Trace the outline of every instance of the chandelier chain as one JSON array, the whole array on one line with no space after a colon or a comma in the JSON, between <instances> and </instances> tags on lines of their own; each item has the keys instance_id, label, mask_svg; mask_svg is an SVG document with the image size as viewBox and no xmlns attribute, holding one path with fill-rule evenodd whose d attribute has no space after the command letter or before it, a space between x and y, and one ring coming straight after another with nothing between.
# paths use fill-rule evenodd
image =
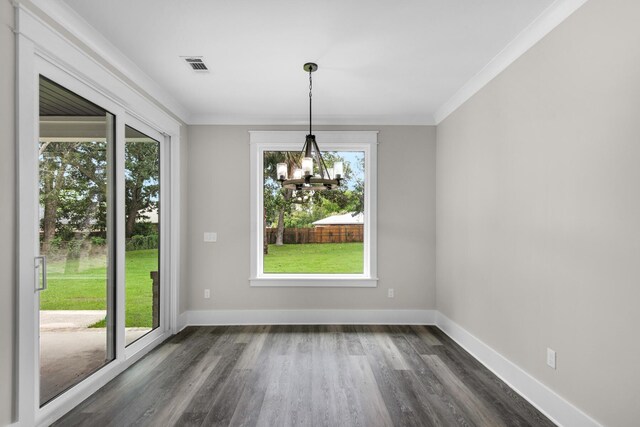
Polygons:
<instances>
[{"instance_id":1,"label":"chandelier chain","mask_svg":"<svg viewBox=\"0 0 640 427\"><path fill-rule=\"evenodd\" d=\"M310 68L309 73L309 121L310 127L309 134L312 134L312 72Z\"/></svg>"}]
</instances>

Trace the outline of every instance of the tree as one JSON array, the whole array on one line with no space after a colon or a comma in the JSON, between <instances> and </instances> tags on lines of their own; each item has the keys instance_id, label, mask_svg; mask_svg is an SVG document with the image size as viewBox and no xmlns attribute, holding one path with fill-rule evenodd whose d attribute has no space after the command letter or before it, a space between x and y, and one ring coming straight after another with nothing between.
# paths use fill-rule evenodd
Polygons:
<instances>
[{"instance_id":1,"label":"tree","mask_svg":"<svg viewBox=\"0 0 640 427\"><path fill-rule=\"evenodd\" d=\"M286 163L289 171L293 171L294 167L299 167L300 152L295 152L272 151L265 153L264 159L264 175L265 179L270 181L265 187L265 195L264 200L269 199L271 209L276 208L278 214L277 221L276 246L283 246L284 226L284 217L286 212L290 210L293 196L293 190L289 189L279 189L279 183L277 182L276 169L278 163Z\"/></svg>"},{"instance_id":2,"label":"tree","mask_svg":"<svg viewBox=\"0 0 640 427\"><path fill-rule=\"evenodd\" d=\"M40 143L40 202L43 208L42 228L42 253L49 253L54 238L60 238L67 242L76 242L68 245L68 258L79 257L86 245L85 241L90 232L99 232L105 239L107 224L107 176L108 170L107 157L108 143L97 141L73 142L56 141ZM137 218L141 212L149 211L157 207L159 188L159 143L141 142L126 142L125 151L125 196L126 216L125 220L127 237L131 237L134 233Z\"/></svg>"},{"instance_id":3,"label":"tree","mask_svg":"<svg viewBox=\"0 0 640 427\"><path fill-rule=\"evenodd\" d=\"M66 252L65 272L74 272L78 270L80 257L87 252L89 247L87 238L93 230L106 230L106 211L107 183L106 156L107 142L82 142L51 141L41 143L39 151L40 165L40 202L43 209L42 228L42 253L50 254L53 239L65 240Z\"/></svg>"},{"instance_id":4,"label":"tree","mask_svg":"<svg viewBox=\"0 0 640 427\"><path fill-rule=\"evenodd\" d=\"M69 147L56 143L44 142L40 146L39 150L40 164L40 194L41 204L44 208L42 223L42 249L43 253L49 253L51 242L55 236L57 215L61 191L65 180L66 157L69 151Z\"/></svg>"},{"instance_id":5,"label":"tree","mask_svg":"<svg viewBox=\"0 0 640 427\"><path fill-rule=\"evenodd\" d=\"M285 227L311 227L314 221L336 213L355 212L362 212L364 196L364 182L362 177L364 169L364 155L357 159L357 164L352 165L338 152L323 152L323 158L330 169L336 161L343 161L344 167L343 184L340 189L319 191L299 194L292 190L282 189L276 177L276 163L287 163L289 171L299 164L300 152L266 152L264 156L264 177L263 200L265 211L265 235L267 226L276 227L276 245L282 245Z\"/></svg>"},{"instance_id":6,"label":"tree","mask_svg":"<svg viewBox=\"0 0 640 427\"><path fill-rule=\"evenodd\" d=\"M125 145L125 208L126 212L125 225L126 238L130 238L134 233L136 219L140 216L140 212L148 212L158 207L159 183L159 144L154 141L128 141Z\"/></svg>"},{"instance_id":7,"label":"tree","mask_svg":"<svg viewBox=\"0 0 640 427\"><path fill-rule=\"evenodd\" d=\"M42 251L47 253L54 237L63 233L69 236L81 232L88 232L97 227L106 229L106 142L65 142L43 142L40 147L40 199L44 210L42 222Z\"/></svg>"}]
</instances>

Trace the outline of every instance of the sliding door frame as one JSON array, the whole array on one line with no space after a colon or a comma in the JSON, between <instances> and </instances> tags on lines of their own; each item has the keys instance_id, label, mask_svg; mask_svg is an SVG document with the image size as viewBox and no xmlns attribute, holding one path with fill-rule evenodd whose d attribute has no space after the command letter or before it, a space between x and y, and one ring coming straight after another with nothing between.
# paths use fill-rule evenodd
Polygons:
<instances>
[{"instance_id":1,"label":"sliding door frame","mask_svg":"<svg viewBox=\"0 0 640 427\"><path fill-rule=\"evenodd\" d=\"M159 326L130 344L126 345L126 338L123 332L117 339L119 348L123 348L127 357L131 357L153 342L162 337L166 330L170 329L169 323L171 308L169 303L170 299L165 296L171 292L164 277L170 277L170 260L168 256L170 248L170 212L170 197L171 193L165 184L171 182L165 177L170 175L170 138L132 115L125 112L123 131L125 126L129 126L160 143L160 189L159 193L160 207L158 212L160 221L159 226L159 240L160 244L159 271L160 282L159 287L160 296L159 315ZM121 303L116 305L122 312L116 317L122 320L121 326L123 331L125 326L126 291L125 268L125 247L117 255L117 264L123 266L122 279L119 284L117 294ZM122 213L119 213L118 218L125 219L125 195L123 190L116 195L123 208ZM125 184L124 170L117 178L119 188L124 188ZM125 153L126 139L123 139L121 144L122 166L125 162ZM124 224L118 235L118 239L124 243L126 238Z\"/></svg>"},{"instance_id":2,"label":"sliding door frame","mask_svg":"<svg viewBox=\"0 0 640 427\"><path fill-rule=\"evenodd\" d=\"M16 9L17 37L16 112L18 180L17 221L17 313L16 364L17 372L16 409L19 426L48 425L77 405L145 354L178 330L177 318L180 247L179 242L179 207L180 123L144 95L134 89L95 58L75 45L41 20L37 13L20 3ZM115 265L115 297L116 329L115 358L83 381L69 389L42 407L39 402L39 295L35 291L36 278L33 259L39 252L38 148L39 130L39 78L40 74L107 110L115 116L115 240L113 248ZM161 145L161 219L161 315L159 328L125 348L124 333L125 240L124 219L125 208L124 187L124 148L126 123L157 138Z\"/></svg>"}]
</instances>

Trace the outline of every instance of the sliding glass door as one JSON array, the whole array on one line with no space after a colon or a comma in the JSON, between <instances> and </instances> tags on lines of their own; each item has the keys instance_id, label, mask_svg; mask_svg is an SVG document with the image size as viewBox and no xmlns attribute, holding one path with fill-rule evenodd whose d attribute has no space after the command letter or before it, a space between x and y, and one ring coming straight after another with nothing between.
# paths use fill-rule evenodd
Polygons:
<instances>
[{"instance_id":1,"label":"sliding glass door","mask_svg":"<svg viewBox=\"0 0 640 427\"><path fill-rule=\"evenodd\" d=\"M35 260L36 280L36 305L38 313L38 363L39 407L44 406L116 359L124 360L163 334L161 303L164 299L161 277L161 161L162 135L121 110L115 114L44 76L38 78L39 89L38 182L38 252Z\"/></svg>"},{"instance_id":2,"label":"sliding glass door","mask_svg":"<svg viewBox=\"0 0 640 427\"><path fill-rule=\"evenodd\" d=\"M39 343L40 407L115 359L114 307L115 299L114 234L114 142L115 125L113 114L57 84L41 76L39 80L39 113L40 117L39 154L39 237L40 255L36 260L39 277Z\"/></svg>"},{"instance_id":3,"label":"sliding glass door","mask_svg":"<svg viewBox=\"0 0 640 427\"><path fill-rule=\"evenodd\" d=\"M16 316L15 417L21 425L49 425L167 338L178 326L177 312L179 265L180 143L181 123L146 93L136 90L106 66L40 21L30 8L16 8L21 30L16 36L16 162L18 226L16 232Z\"/></svg>"}]
</instances>

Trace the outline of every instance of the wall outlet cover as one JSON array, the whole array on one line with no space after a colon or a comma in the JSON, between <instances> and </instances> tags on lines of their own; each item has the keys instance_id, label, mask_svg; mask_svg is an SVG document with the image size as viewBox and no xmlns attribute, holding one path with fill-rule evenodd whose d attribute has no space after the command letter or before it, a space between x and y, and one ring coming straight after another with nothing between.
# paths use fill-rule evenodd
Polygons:
<instances>
[{"instance_id":1,"label":"wall outlet cover","mask_svg":"<svg viewBox=\"0 0 640 427\"><path fill-rule=\"evenodd\" d=\"M547 348L547 365L552 368L556 370L556 353L553 349Z\"/></svg>"}]
</instances>

